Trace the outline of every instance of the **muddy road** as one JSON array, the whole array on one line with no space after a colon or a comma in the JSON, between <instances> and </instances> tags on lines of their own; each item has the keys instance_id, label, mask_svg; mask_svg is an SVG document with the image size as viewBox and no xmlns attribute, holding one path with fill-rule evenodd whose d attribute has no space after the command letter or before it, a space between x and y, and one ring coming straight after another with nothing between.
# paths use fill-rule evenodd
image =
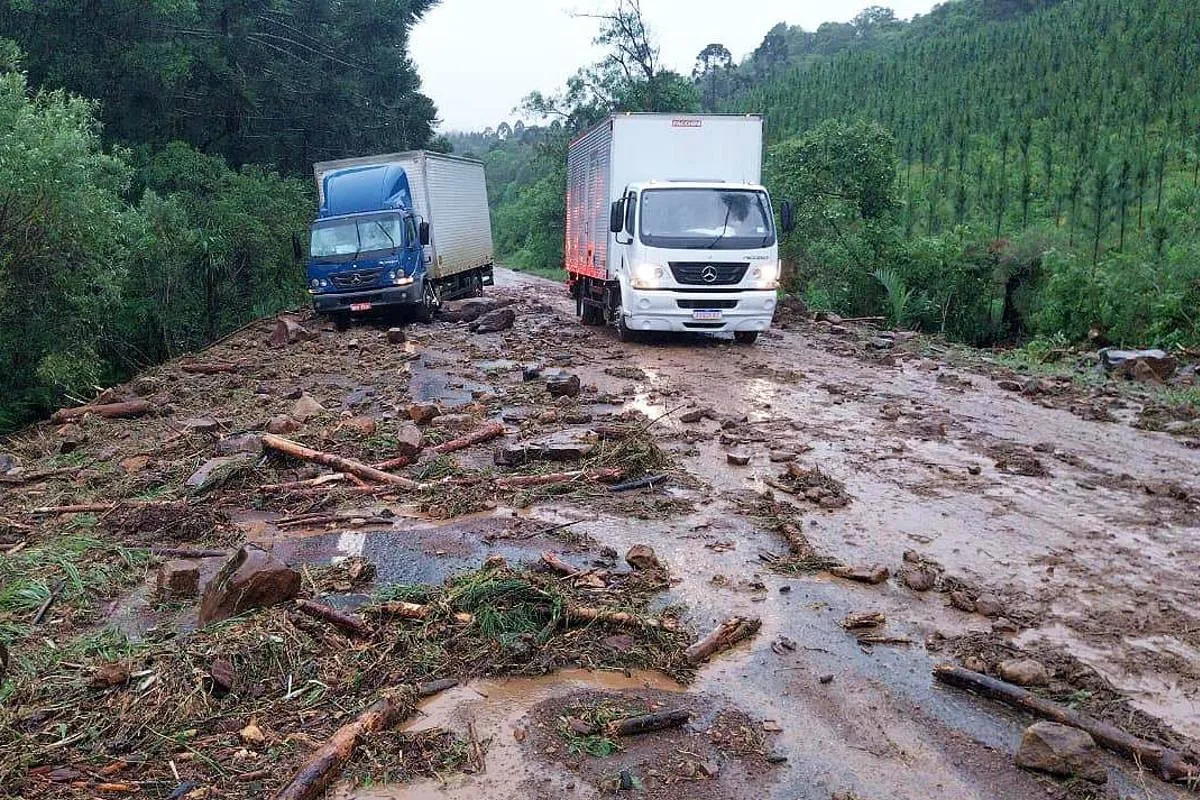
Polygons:
<instances>
[{"instance_id":1,"label":"muddy road","mask_svg":"<svg viewBox=\"0 0 1200 800\"><path fill-rule=\"evenodd\" d=\"M181 392L170 365L143 378L145 394L170 383L176 423L141 423L140 436L175 443L181 417L207 411L227 434L259 430L307 396L321 403L321 413L294 434L343 445L345 427L371 425L357 452L366 462L394 455L374 434L391 429L411 404L434 404L463 425L503 421L507 435L404 473L421 481L508 469L545 450L572 470L604 424L633 422L648 433L660 458L639 455L640 472L661 478L646 489L494 496L461 492L432 500L348 493L320 509L336 516L306 524L296 509L229 491L227 523L186 544L256 542L287 563L317 570L348 563L370 563L367 581L315 581L331 604L354 610L383 586L437 585L493 559L532 564L548 549L581 566L574 587L602 598L612 592L594 575L624 574L620 556L636 544L651 545L669 575L643 612L668 616L700 635L734 615L761 619L758 635L675 679L603 656L647 645L614 632L569 671L514 677L430 674L474 679L424 702L399 730L407 749L450 730L466 756L427 770L370 770L371 755L401 746L388 739L369 741L366 765L333 792L340 798L586 798L629 795L655 798L1024 800L1037 797L1181 798L1195 796L1110 753L1101 755L1107 785L1053 779L1014 767L1013 756L1029 718L931 679L933 666L950 661L996 675L1010 659L1032 658L1047 669L1040 693L1192 755L1200 738L1200 452L1189 437L1138 429L1142 402L1105 387L1021 376L950 350L933 340L826 322L790 312L755 347L683 336L620 344L613 331L580 327L561 284L502 270L489 297L509 302L516 322L495 333L472 332L465 322L408 327L406 342L388 341L389 321L364 322L342 333L305 318L315 337L269 351L261 343L270 326L250 330L204 355L212 361L243 359L272 367L254 375L218 375L210 387ZM688 727L616 742L566 736L562 722L617 702L647 710L677 707L692 711ZM150 580L114 594L97 624L137 639L165 626L185 633L196 626L195 607L154 604ZM212 454L200 446L162 466L126 433L106 459L125 464L120 492L139 497L179 483ZM4 502L0 516L22 525L22 509L81 500L78 487L56 486ZM59 452L62 429L14 438L11 449L33 469L36 456ZM544 384L568 375L579 378L578 397L550 398ZM875 627L848 630L848 616L881 614ZM123 423L93 422L93 445ZM322 481L318 472L271 476ZM203 560L205 581L223 562Z\"/></svg>"}]
</instances>

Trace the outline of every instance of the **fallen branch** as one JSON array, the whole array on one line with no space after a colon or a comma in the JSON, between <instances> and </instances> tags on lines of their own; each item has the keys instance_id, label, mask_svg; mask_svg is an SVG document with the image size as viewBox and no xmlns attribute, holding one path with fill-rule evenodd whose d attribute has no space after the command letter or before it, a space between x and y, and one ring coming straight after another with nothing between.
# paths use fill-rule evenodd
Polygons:
<instances>
[{"instance_id":1,"label":"fallen branch","mask_svg":"<svg viewBox=\"0 0 1200 800\"><path fill-rule=\"evenodd\" d=\"M176 500L142 501L125 500L118 502L68 505L43 507L39 507L28 510L24 513L34 516L49 516L66 514L89 513L107 513L122 507L163 507L177 505L181 502Z\"/></svg>"},{"instance_id":2,"label":"fallen branch","mask_svg":"<svg viewBox=\"0 0 1200 800\"><path fill-rule=\"evenodd\" d=\"M739 642L756 634L761 626L761 619L736 616L725 621L705 637L688 647L684 654L687 661L694 665L700 664L716 653L730 648Z\"/></svg>"},{"instance_id":3,"label":"fallen branch","mask_svg":"<svg viewBox=\"0 0 1200 800\"><path fill-rule=\"evenodd\" d=\"M93 405L86 405L73 408L60 409L51 416L51 423L59 424L77 420L89 414L111 419L137 417L150 412L153 407L148 401L139 399L127 402Z\"/></svg>"},{"instance_id":4,"label":"fallen branch","mask_svg":"<svg viewBox=\"0 0 1200 800\"><path fill-rule=\"evenodd\" d=\"M311 756L284 788L274 795L275 800L314 800L319 797L336 781L345 765L351 758L360 739L367 734L387 729L400 721L401 709L394 701L385 698L378 701L365 711L353 722L339 728L331 738Z\"/></svg>"},{"instance_id":5,"label":"fallen branch","mask_svg":"<svg viewBox=\"0 0 1200 800\"><path fill-rule=\"evenodd\" d=\"M812 547L806 536L802 532L799 527L790 523L781 523L778 528L779 532L787 542L790 551L794 554L810 554L812 551Z\"/></svg>"},{"instance_id":6,"label":"fallen branch","mask_svg":"<svg viewBox=\"0 0 1200 800\"><path fill-rule=\"evenodd\" d=\"M1055 722L1085 731L1102 747L1131 759L1138 764L1152 767L1161 779L1169 781L1200 781L1200 765L1189 763L1182 754L1166 747L1138 738L1112 725L1055 702L1039 697L1024 689L988 676L948 664L935 667L933 674L936 679L949 685L968 690Z\"/></svg>"},{"instance_id":7,"label":"fallen branch","mask_svg":"<svg viewBox=\"0 0 1200 800\"><path fill-rule=\"evenodd\" d=\"M195 559L204 559L229 556L231 551L225 550L152 547L150 551L153 556L190 560ZM131 548L136 549L140 545L126 545Z\"/></svg>"},{"instance_id":8,"label":"fallen branch","mask_svg":"<svg viewBox=\"0 0 1200 800\"><path fill-rule=\"evenodd\" d=\"M31 624L35 626L40 624L51 606L67 582L63 579L58 581L42 604L40 606L32 620Z\"/></svg>"},{"instance_id":9,"label":"fallen branch","mask_svg":"<svg viewBox=\"0 0 1200 800\"><path fill-rule=\"evenodd\" d=\"M418 685L415 689L416 695L421 698L427 698L455 687L459 685L459 680L451 678L432 681Z\"/></svg>"},{"instance_id":10,"label":"fallen branch","mask_svg":"<svg viewBox=\"0 0 1200 800\"><path fill-rule=\"evenodd\" d=\"M409 456L402 456L390 460L373 465L373 468L383 471L389 471L406 467L414 463L414 458Z\"/></svg>"},{"instance_id":11,"label":"fallen branch","mask_svg":"<svg viewBox=\"0 0 1200 800\"><path fill-rule=\"evenodd\" d=\"M377 607L380 612L405 619L424 621L432 614L434 609L430 606L398 601L382 603ZM463 612L453 614L455 620L461 624L470 624L474 622L474 615Z\"/></svg>"},{"instance_id":12,"label":"fallen branch","mask_svg":"<svg viewBox=\"0 0 1200 800\"><path fill-rule=\"evenodd\" d=\"M0 484L21 486L41 482L52 478L78 474L84 468L80 466L73 466L13 476L0 476Z\"/></svg>"},{"instance_id":13,"label":"fallen branch","mask_svg":"<svg viewBox=\"0 0 1200 800\"><path fill-rule=\"evenodd\" d=\"M314 527L342 523L349 523L353 522L360 523L353 527L362 527L368 525L393 525L394 519L379 517L366 517L359 515L320 515L307 518L300 518L288 520L282 520L275 523L277 528L306 527Z\"/></svg>"},{"instance_id":14,"label":"fallen branch","mask_svg":"<svg viewBox=\"0 0 1200 800\"><path fill-rule=\"evenodd\" d=\"M670 475L655 475L653 476L648 476L610 487L610 491L614 493L621 493L646 488L653 488L669 481Z\"/></svg>"},{"instance_id":15,"label":"fallen branch","mask_svg":"<svg viewBox=\"0 0 1200 800\"><path fill-rule=\"evenodd\" d=\"M626 736L637 735L682 726L690 720L690 712L686 710L669 710L640 716L624 718L611 721L606 727L609 735Z\"/></svg>"},{"instance_id":16,"label":"fallen branch","mask_svg":"<svg viewBox=\"0 0 1200 800\"><path fill-rule=\"evenodd\" d=\"M263 493L284 492L298 489L313 488L333 483L345 482L349 477L343 473L335 473L304 480L283 483L266 485L258 487L258 491Z\"/></svg>"},{"instance_id":17,"label":"fallen branch","mask_svg":"<svg viewBox=\"0 0 1200 800\"><path fill-rule=\"evenodd\" d=\"M567 562L552 552L546 551L541 554L541 561L550 570L566 577L573 577L582 574L583 570Z\"/></svg>"},{"instance_id":18,"label":"fallen branch","mask_svg":"<svg viewBox=\"0 0 1200 800\"><path fill-rule=\"evenodd\" d=\"M568 483L580 480L590 482L608 482L620 479L624 471L616 468L598 470L585 470L537 475L518 476L498 479L495 483L497 488L506 489L529 488Z\"/></svg>"},{"instance_id":19,"label":"fallen branch","mask_svg":"<svg viewBox=\"0 0 1200 800\"><path fill-rule=\"evenodd\" d=\"M297 599L296 608L305 615L328 622L338 628L355 636L366 638L372 636L372 629L362 618L337 610L331 606L302 599Z\"/></svg>"},{"instance_id":20,"label":"fallen branch","mask_svg":"<svg viewBox=\"0 0 1200 800\"><path fill-rule=\"evenodd\" d=\"M504 436L508 432L502 423L489 423L462 437L444 443L433 448L434 452L441 454L446 454L466 449L479 444Z\"/></svg>"},{"instance_id":21,"label":"fallen branch","mask_svg":"<svg viewBox=\"0 0 1200 800\"><path fill-rule=\"evenodd\" d=\"M910 645L913 643L911 639L906 637L877 633L862 633L857 636L856 640L859 644L866 645Z\"/></svg>"},{"instance_id":22,"label":"fallen branch","mask_svg":"<svg viewBox=\"0 0 1200 800\"><path fill-rule=\"evenodd\" d=\"M375 469L363 463L332 454L315 450L290 440L269 434L264 434L261 438L264 447L283 453L297 459L323 465L340 472L358 476L364 480L397 486L401 488L414 491L420 489L420 485L411 480Z\"/></svg>"}]
</instances>

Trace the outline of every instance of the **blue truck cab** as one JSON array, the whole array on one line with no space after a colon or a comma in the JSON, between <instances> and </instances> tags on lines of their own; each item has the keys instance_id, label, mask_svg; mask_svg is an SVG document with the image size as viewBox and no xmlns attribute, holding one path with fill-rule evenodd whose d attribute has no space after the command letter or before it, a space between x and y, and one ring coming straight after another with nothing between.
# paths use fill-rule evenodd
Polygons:
<instances>
[{"instance_id":1,"label":"blue truck cab","mask_svg":"<svg viewBox=\"0 0 1200 800\"><path fill-rule=\"evenodd\" d=\"M415 213L409 178L402 166L393 163L350 167L325 173L319 180L321 203L317 218L311 226L307 270L308 288L315 310L343 318L351 313L389 307L409 306L425 319L431 318L440 300L429 276L424 249L430 238L428 224Z\"/></svg>"}]
</instances>

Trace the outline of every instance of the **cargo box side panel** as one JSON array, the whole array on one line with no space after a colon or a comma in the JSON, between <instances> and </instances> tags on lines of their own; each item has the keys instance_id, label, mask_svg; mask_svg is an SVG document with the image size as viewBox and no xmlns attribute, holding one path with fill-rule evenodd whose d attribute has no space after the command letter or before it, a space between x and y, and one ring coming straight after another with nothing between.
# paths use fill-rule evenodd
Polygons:
<instances>
[{"instance_id":1,"label":"cargo box side panel","mask_svg":"<svg viewBox=\"0 0 1200 800\"><path fill-rule=\"evenodd\" d=\"M431 224L432 263L431 272L439 278L494 264L494 252L484 169L482 163L430 155L425 160L430 215L425 217Z\"/></svg>"},{"instance_id":2,"label":"cargo box side panel","mask_svg":"<svg viewBox=\"0 0 1200 800\"><path fill-rule=\"evenodd\" d=\"M608 223L611 198L611 165L612 125L609 119L571 144L568 156L568 189L566 223L565 262L569 273L605 280L608 276L609 227Z\"/></svg>"}]
</instances>

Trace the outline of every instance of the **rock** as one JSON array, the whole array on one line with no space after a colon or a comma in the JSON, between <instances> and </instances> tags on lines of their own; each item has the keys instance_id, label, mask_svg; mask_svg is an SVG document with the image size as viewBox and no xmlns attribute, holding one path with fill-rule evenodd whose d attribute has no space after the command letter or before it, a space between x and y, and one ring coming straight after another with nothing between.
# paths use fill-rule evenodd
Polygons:
<instances>
[{"instance_id":1,"label":"rock","mask_svg":"<svg viewBox=\"0 0 1200 800\"><path fill-rule=\"evenodd\" d=\"M531 365L523 367L522 374L522 378L524 382L530 382L535 381L541 378L541 368Z\"/></svg>"},{"instance_id":2,"label":"rock","mask_svg":"<svg viewBox=\"0 0 1200 800\"><path fill-rule=\"evenodd\" d=\"M632 651L638 643L634 637L627 634L617 634L605 638L603 641L604 646L616 653L624 653Z\"/></svg>"},{"instance_id":3,"label":"rock","mask_svg":"<svg viewBox=\"0 0 1200 800\"><path fill-rule=\"evenodd\" d=\"M376 420L370 417L362 416L356 416L346 420L341 425L342 428L349 430L354 433L363 438L368 438L375 435L378 428Z\"/></svg>"},{"instance_id":4,"label":"rock","mask_svg":"<svg viewBox=\"0 0 1200 800\"><path fill-rule=\"evenodd\" d=\"M567 722L568 726L572 733L578 736L589 736L595 734L596 730L594 726L584 720L577 717L568 717Z\"/></svg>"},{"instance_id":5,"label":"rock","mask_svg":"<svg viewBox=\"0 0 1200 800\"><path fill-rule=\"evenodd\" d=\"M243 743L254 746L263 745L266 741L266 737L264 733L257 723L256 719L252 718L252 720L239 732L239 736Z\"/></svg>"},{"instance_id":6,"label":"rock","mask_svg":"<svg viewBox=\"0 0 1200 800\"><path fill-rule=\"evenodd\" d=\"M17 461L14 456L6 453L0 453L0 473L6 473L17 467Z\"/></svg>"},{"instance_id":7,"label":"rock","mask_svg":"<svg viewBox=\"0 0 1200 800\"><path fill-rule=\"evenodd\" d=\"M1157 349L1128 351L1108 348L1099 351L1100 359L1104 370L1117 376L1155 382L1167 380L1173 376L1178 366L1176 359L1165 352Z\"/></svg>"},{"instance_id":8,"label":"rock","mask_svg":"<svg viewBox=\"0 0 1200 800\"><path fill-rule=\"evenodd\" d=\"M395 448L397 456L411 458L416 456L423 450L423 433L414 423L402 423L395 435Z\"/></svg>"},{"instance_id":9,"label":"rock","mask_svg":"<svg viewBox=\"0 0 1200 800\"><path fill-rule=\"evenodd\" d=\"M793 462L797 459L797 455L794 451L780 450L771 450L769 453L769 460L773 463L789 463Z\"/></svg>"},{"instance_id":10,"label":"rock","mask_svg":"<svg viewBox=\"0 0 1200 800\"><path fill-rule=\"evenodd\" d=\"M595 449L595 445L587 434L570 431L563 431L526 442L511 442L496 450L494 458L497 465L514 466L535 461L567 462L580 460L589 456Z\"/></svg>"},{"instance_id":11,"label":"rock","mask_svg":"<svg viewBox=\"0 0 1200 800\"><path fill-rule=\"evenodd\" d=\"M740 452L731 452L727 453L727 462L732 465L737 466L746 466L751 462L751 457L748 453Z\"/></svg>"},{"instance_id":12,"label":"rock","mask_svg":"<svg viewBox=\"0 0 1200 800\"><path fill-rule=\"evenodd\" d=\"M464 322L468 323L473 322L487 313L507 305L512 305L514 301L504 300L488 297L482 298L471 298L444 302L439 313L440 320L459 323Z\"/></svg>"},{"instance_id":13,"label":"rock","mask_svg":"<svg viewBox=\"0 0 1200 800\"><path fill-rule=\"evenodd\" d=\"M626 562L633 568L637 570L661 570L662 566L655 552L650 546L642 544L637 544L630 548L625 557Z\"/></svg>"},{"instance_id":14,"label":"rock","mask_svg":"<svg viewBox=\"0 0 1200 800\"><path fill-rule=\"evenodd\" d=\"M848 497L838 494L833 494L821 497L818 502L821 508L827 510L834 510L846 507L849 503Z\"/></svg>"},{"instance_id":15,"label":"rock","mask_svg":"<svg viewBox=\"0 0 1200 800\"><path fill-rule=\"evenodd\" d=\"M871 339L869 345L876 350L888 350L894 347L895 343L894 339L879 336Z\"/></svg>"},{"instance_id":16,"label":"rock","mask_svg":"<svg viewBox=\"0 0 1200 800\"><path fill-rule=\"evenodd\" d=\"M194 418L185 420L181 424L182 428L189 433L198 434L215 434L219 430L220 426L216 420L209 418Z\"/></svg>"},{"instance_id":17,"label":"rock","mask_svg":"<svg viewBox=\"0 0 1200 800\"><path fill-rule=\"evenodd\" d=\"M831 312L818 312L816 316L816 320L822 322L826 322L832 325L839 325L843 324L843 318L838 314Z\"/></svg>"},{"instance_id":18,"label":"rock","mask_svg":"<svg viewBox=\"0 0 1200 800\"><path fill-rule=\"evenodd\" d=\"M997 386L1002 390L1012 392L1021 392L1024 385L1018 381L1005 379L997 382Z\"/></svg>"},{"instance_id":19,"label":"rock","mask_svg":"<svg viewBox=\"0 0 1200 800\"><path fill-rule=\"evenodd\" d=\"M968 613L974 613L976 609L975 602L967 593L960 590L950 592L949 598L951 606Z\"/></svg>"},{"instance_id":20,"label":"rock","mask_svg":"<svg viewBox=\"0 0 1200 800\"><path fill-rule=\"evenodd\" d=\"M121 469L128 474L136 474L141 472L147 468L151 460L149 456L143 455L139 455L123 459L120 464Z\"/></svg>"},{"instance_id":21,"label":"rock","mask_svg":"<svg viewBox=\"0 0 1200 800\"><path fill-rule=\"evenodd\" d=\"M266 428L268 433L279 436L285 436L300 430L302 426L297 421L286 415L279 415L272 418L267 424Z\"/></svg>"},{"instance_id":22,"label":"rock","mask_svg":"<svg viewBox=\"0 0 1200 800\"><path fill-rule=\"evenodd\" d=\"M627 380L642 381L646 380L648 376L642 369L631 365L625 365L605 368L605 374L615 377Z\"/></svg>"},{"instance_id":23,"label":"rock","mask_svg":"<svg viewBox=\"0 0 1200 800\"><path fill-rule=\"evenodd\" d=\"M968 468L968 473L973 476L978 476L982 474L982 467L978 465L969 465Z\"/></svg>"},{"instance_id":24,"label":"rock","mask_svg":"<svg viewBox=\"0 0 1200 800\"><path fill-rule=\"evenodd\" d=\"M682 423L687 424L695 424L700 422L705 419L711 419L715 417L715 412L713 409L705 408L703 409L692 409L681 414L679 418Z\"/></svg>"},{"instance_id":25,"label":"rock","mask_svg":"<svg viewBox=\"0 0 1200 800\"><path fill-rule=\"evenodd\" d=\"M935 571L926 567L915 567L902 570L901 575L901 579L905 586L910 589L917 592L925 592L934 588L937 579L937 575Z\"/></svg>"},{"instance_id":26,"label":"rock","mask_svg":"<svg viewBox=\"0 0 1200 800\"><path fill-rule=\"evenodd\" d=\"M470 330L477 334L483 334L499 332L512 328L516 319L516 314L512 307L498 309L487 313L470 325Z\"/></svg>"},{"instance_id":27,"label":"rock","mask_svg":"<svg viewBox=\"0 0 1200 800\"><path fill-rule=\"evenodd\" d=\"M236 688L236 674L232 665L228 660L219 658L212 662L209 668L209 678L211 682L211 691L218 696L222 696Z\"/></svg>"},{"instance_id":28,"label":"rock","mask_svg":"<svg viewBox=\"0 0 1200 800\"><path fill-rule=\"evenodd\" d=\"M399 327L393 327L388 329L386 336L387 342L391 344L401 344L405 343L407 338L404 329Z\"/></svg>"},{"instance_id":29,"label":"rock","mask_svg":"<svg viewBox=\"0 0 1200 800\"><path fill-rule=\"evenodd\" d=\"M250 543L240 549L205 587L200 608L199 623L202 627L240 614L252 609L266 607L292 600L299 594L301 579L300 574L278 560L269 552Z\"/></svg>"},{"instance_id":30,"label":"rock","mask_svg":"<svg viewBox=\"0 0 1200 800\"><path fill-rule=\"evenodd\" d=\"M228 456L245 453L256 455L261 453L263 449L261 438L253 434L242 434L235 436L227 437L218 441L215 448L217 455ZM291 420L284 417L280 419Z\"/></svg>"},{"instance_id":31,"label":"rock","mask_svg":"<svg viewBox=\"0 0 1200 800\"><path fill-rule=\"evenodd\" d=\"M175 560L164 563L158 568L156 586L157 596L164 601L174 601L192 598L199 596L200 567L198 563L188 560Z\"/></svg>"},{"instance_id":32,"label":"rock","mask_svg":"<svg viewBox=\"0 0 1200 800\"><path fill-rule=\"evenodd\" d=\"M1001 617L994 620L991 627L994 633L1003 634L1016 634L1019 630L1019 626L1011 620L1005 617Z\"/></svg>"},{"instance_id":33,"label":"rock","mask_svg":"<svg viewBox=\"0 0 1200 800\"><path fill-rule=\"evenodd\" d=\"M304 423L317 416L327 411L319 402L306 393L302 393L299 399L296 400L291 410L290 415L293 419L301 423Z\"/></svg>"},{"instance_id":34,"label":"rock","mask_svg":"<svg viewBox=\"0 0 1200 800\"><path fill-rule=\"evenodd\" d=\"M279 348L312 338L312 334L293 318L289 317L280 317L271 336L266 343L272 348Z\"/></svg>"},{"instance_id":35,"label":"rock","mask_svg":"<svg viewBox=\"0 0 1200 800\"><path fill-rule=\"evenodd\" d=\"M248 453L233 456L221 457L210 459L185 482L185 488L193 495L200 495L224 485L252 469L254 460Z\"/></svg>"},{"instance_id":36,"label":"rock","mask_svg":"<svg viewBox=\"0 0 1200 800\"><path fill-rule=\"evenodd\" d=\"M819 677L819 683L823 685L828 685L832 683L835 676L832 674L824 674Z\"/></svg>"},{"instance_id":37,"label":"rock","mask_svg":"<svg viewBox=\"0 0 1200 800\"><path fill-rule=\"evenodd\" d=\"M699 762L698 766L700 773L706 777L712 779L718 777L720 772L720 766L715 762L709 761Z\"/></svg>"},{"instance_id":38,"label":"rock","mask_svg":"<svg viewBox=\"0 0 1200 800\"><path fill-rule=\"evenodd\" d=\"M830 573L837 577L848 580L876 585L884 583L890 576L890 570L884 565L872 565L870 566L840 566L830 569Z\"/></svg>"},{"instance_id":39,"label":"rock","mask_svg":"<svg viewBox=\"0 0 1200 800\"><path fill-rule=\"evenodd\" d=\"M1026 687L1037 686L1044 686L1049 682L1050 674L1046 667L1040 662L1029 658L1009 659L1000 663L997 670L1000 677L1007 682Z\"/></svg>"},{"instance_id":40,"label":"rock","mask_svg":"<svg viewBox=\"0 0 1200 800\"><path fill-rule=\"evenodd\" d=\"M1091 735L1081 730L1056 723L1043 721L1032 725L1024 731L1015 760L1018 767L1066 778L1079 778L1094 783L1101 784L1107 782L1107 773L1100 760L1099 751Z\"/></svg>"},{"instance_id":41,"label":"rock","mask_svg":"<svg viewBox=\"0 0 1200 800\"><path fill-rule=\"evenodd\" d=\"M968 670L982 674L986 673L987 669L987 664L983 659L977 656L970 656L963 660L963 667Z\"/></svg>"},{"instance_id":42,"label":"rock","mask_svg":"<svg viewBox=\"0 0 1200 800\"><path fill-rule=\"evenodd\" d=\"M106 663L99 666L91 678L90 686L95 689L107 689L127 683L130 677L130 671L127 665L119 663Z\"/></svg>"},{"instance_id":43,"label":"rock","mask_svg":"<svg viewBox=\"0 0 1200 800\"><path fill-rule=\"evenodd\" d=\"M983 593L975 600L976 612L988 617L998 617L1003 616L1005 610L1002 602L999 597L991 593Z\"/></svg>"},{"instance_id":44,"label":"rock","mask_svg":"<svg viewBox=\"0 0 1200 800\"><path fill-rule=\"evenodd\" d=\"M572 374L561 373L554 376L548 377L546 381L546 388L552 397L576 397L580 394L581 386L579 377Z\"/></svg>"},{"instance_id":45,"label":"rock","mask_svg":"<svg viewBox=\"0 0 1200 800\"><path fill-rule=\"evenodd\" d=\"M434 404L421 403L410 405L407 410L408 415L411 420L418 424L427 424L442 414L442 409L438 406Z\"/></svg>"},{"instance_id":46,"label":"rock","mask_svg":"<svg viewBox=\"0 0 1200 800\"><path fill-rule=\"evenodd\" d=\"M475 427L477 423L476 418L469 414L444 414L435 417L430 423L431 427L443 430L461 431L468 430Z\"/></svg>"}]
</instances>

